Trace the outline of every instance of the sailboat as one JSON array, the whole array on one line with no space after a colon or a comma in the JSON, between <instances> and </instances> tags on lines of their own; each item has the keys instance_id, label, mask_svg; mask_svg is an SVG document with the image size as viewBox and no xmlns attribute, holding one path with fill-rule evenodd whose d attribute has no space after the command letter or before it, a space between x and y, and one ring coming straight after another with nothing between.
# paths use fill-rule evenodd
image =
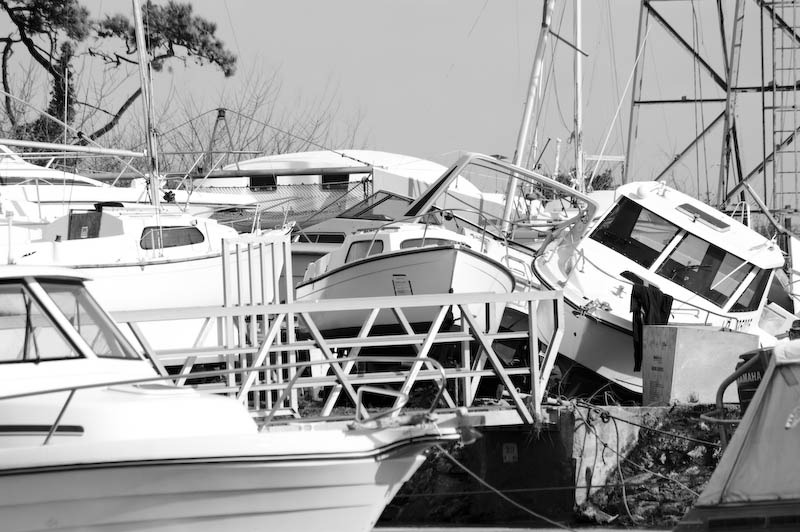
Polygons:
<instances>
[{"instance_id":1,"label":"sailboat","mask_svg":"<svg viewBox=\"0 0 800 532\"><path fill-rule=\"evenodd\" d=\"M67 213L38 226L39 238L26 238L18 234L9 235L7 243L0 239L0 255L10 264L69 267L90 279L97 298L111 311L138 310L178 306L188 307L222 305L226 296L223 290L223 274L229 255L224 249L224 241L238 241L244 245L280 246L283 241L287 241L291 226L242 236L234 229L207 217L189 214L176 205L162 204L160 200L159 173L152 128L148 117L148 157L151 178L146 196L151 204L131 206L118 201L99 202L84 210L71 205ZM199 334L202 320L182 323L187 329L149 324L149 338L155 350L174 346L181 334ZM239 266L243 271L255 270L258 260L272 260L265 256L241 254ZM270 279L261 282L263 302L278 301L279 295L272 290L276 284ZM271 253L275 259L268 266L280 270L284 264L283 253ZM32 172L31 166L6 153L7 159L18 167ZM139 35L142 71L147 64L143 36ZM135 2L134 11L138 34L142 32L141 15ZM146 109L150 109L147 89L143 91ZM143 73L143 87L147 87L147 76ZM238 284L231 289L240 290Z\"/></svg>"}]
</instances>

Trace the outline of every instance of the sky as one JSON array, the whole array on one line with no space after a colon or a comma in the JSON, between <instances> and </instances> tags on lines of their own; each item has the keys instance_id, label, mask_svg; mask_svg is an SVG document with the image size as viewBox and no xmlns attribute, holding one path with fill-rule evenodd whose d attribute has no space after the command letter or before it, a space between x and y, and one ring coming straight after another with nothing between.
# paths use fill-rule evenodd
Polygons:
<instances>
[{"instance_id":1,"label":"sky","mask_svg":"<svg viewBox=\"0 0 800 532\"><path fill-rule=\"evenodd\" d=\"M238 57L238 75L226 79L215 68L176 64L155 76L156 100L170 94L191 102L198 111L230 106L247 78L275 79L280 87L278 106L284 114L298 114L324 100L334 101L336 127L342 130L358 123L357 147L401 153L448 164L462 150L513 157L541 26L543 0L191 0L195 13L217 23L217 34ZM640 0L583 0L582 49L585 53L582 81L584 151L590 155L624 155L627 140L631 75L636 61L646 70L642 92L653 99L698 95L720 97L708 75L697 69L655 23L648 33L646 54L635 56ZM540 163L545 170L554 169L559 138L561 169L573 166L574 51L562 41L575 42L574 0L557 0L551 27L563 40L549 36L540 106L535 115ZM631 169L635 180L654 179L721 109L719 104L700 106L647 107L639 115L637 142ZM690 40L696 40L711 64L720 65L715 2L657 2L658 9ZM701 196L711 193L719 169L719 145L704 144L665 177L674 185ZM94 16L117 13L131 14L130 0L83 0ZM758 62L758 53L746 52L743 61L751 72ZM743 163L754 167L762 153L754 147ZM752 6L746 14L751 22L756 12ZM333 145L328 148L349 148L353 145ZM761 143L754 140L747 145L758 148ZM761 123L756 115L750 123Z\"/></svg>"},{"instance_id":2,"label":"sky","mask_svg":"<svg viewBox=\"0 0 800 532\"><path fill-rule=\"evenodd\" d=\"M252 69L265 76L277 75L281 84L281 102L284 107L301 106L333 93L338 105L337 117L344 123L358 119L363 147L440 160L462 150L513 156L521 121L541 23L543 2L524 0L336 0L253 1L231 0L223 1L192 1L196 13L218 23L218 35L238 57L238 75L229 80L211 68L177 66L155 77L157 93L172 87L209 109L226 104L219 95L228 94ZM604 41L612 24L619 48L633 48L639 2L628 0L618 14L609 15L604 8L619 1L596 0L584 2L588 27L583 42L593 55L609 56L610 44ZM611 119L605 109L617 107L618 96L598 85L609 82L606 75L585 66L587 104L596 105L601 94L604 113L585 113L586 139L599 146ZM563 80L554 89L562 93L561 109L547 119L557 123L565 142L572 129L572 51L560 44L556 49ZM128 1L98 0L86 2L93 14L131 11ZM565 2L557 2L563 6L556 10L565 39L573 40L571 11L562 16ZM553 158L556 133L542 133L542 144L551 138L549 149ZM632 51L617 51L631 60Z\"/></svg>"}]
</instances>

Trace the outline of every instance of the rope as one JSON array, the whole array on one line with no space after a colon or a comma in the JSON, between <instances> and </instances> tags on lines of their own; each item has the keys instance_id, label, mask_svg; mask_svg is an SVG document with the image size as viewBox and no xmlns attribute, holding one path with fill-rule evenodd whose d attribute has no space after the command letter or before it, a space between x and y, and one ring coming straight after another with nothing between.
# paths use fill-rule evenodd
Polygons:
<instances>
[{"instance_id":1,"label":"rope","mask_svg":"<svg viewBox=\"0 0 800 532\"><path fill-rule=\"evenodd\" d=\"M634 523L637 521L632 514L627 502L627 498L626 487L620 464L620 460L617 460L617 470L622 486L621 488L623 505L630 520ZM590 430L595 437L597 441L603 445L604 449L608 449L609 447L599 436L590 422L584 418L582 413L577 408L575 411L581 419L587 428L586 433ZM619 435L618 428L615 420L614 423L616 434L616 449L615 454L621 458L621 454L619 448ZM601 419L605 422L605 418L601 416Z\"/></svg>"},{"instance_id":2,"label":"rope","mask_svg":"<svg viewBox=\"0 0 800 532\"><path fill-rule=\"evenodd\" d=\"M577 531L547 517L531 510L510 498L503 493L487 483L481 478L465 466L440 445L435 446L450 460L469 475L492 492L519 509L535 517L561 529L573 532Z\"/></svg>"},{"instance_id":3,"label":"rope","mask_svg":"<svg viewBox=\"0 0 800 532\"><path fill-rule=\"evenodd\" d=\"M676 479L668 477L639 464L622 455L619 451L619 439L617 426L616 424L617 418L601 410L606 415L601 415L602 422L607 422L606 417L609 419L613 419L615 424L615 430L617 430L617 450L615 451L604 441L600 437L593 429L592 431L599 442L603 445L605 449L609 449L617 455L619 459L624 460L638 469L674 483L678 485L698 498L699 494L689 487ZM593 427L583 417L579 410L575 409L587 425L589 427ZM623 497L625 492L623 487ZM619 419L621 421L625 421L627 420ZM626 511L627 509L627 502L626 504ZM677 437L681 436L675 435Z\"/></svg>"},{"instance_id":4,"label":"rope","mask_svg":"<svg viewBox=\"0 0 800 532\"><path fill-rule=\"evenodd\" d=\"M635 426L649 431L658 433L663 435L696 443L720 448L721 444L698 439L676 433L663 430L643 425L636 422L615 416L609 412L595 405L579 400L580 405L593 410L603 416Z\"/></svg>"}]
</instances>

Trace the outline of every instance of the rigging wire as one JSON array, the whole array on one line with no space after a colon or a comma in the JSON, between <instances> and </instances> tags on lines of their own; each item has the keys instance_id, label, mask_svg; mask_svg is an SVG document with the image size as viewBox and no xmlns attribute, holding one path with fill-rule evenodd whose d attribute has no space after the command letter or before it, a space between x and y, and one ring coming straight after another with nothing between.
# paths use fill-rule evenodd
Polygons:
<instances>
[{"instance_id":1,"label":"rigging wire","mask_svg":"<svg viewBox=\"0 0 800 532\"><path fill-rule=\"evenodd\" d=\"M606 17L608 25L608 33L609 37L608 41L609 47L609 55L613 74L612 79L614 93L621 99L619 81L619 70L617 62L616 50L616 46L614 38L614 30L613 21L611 15L611 9L610 0L606 0ZM620 146L625 146L625 138L623 128L621 127L618 129Z\"/></svg>"},{"instance_id":2,"label":"rigging wire","mask_svg":"<svg viewBox=\"0 0 800 532\"><path fill-rule=\"evenodd\" d=\"M533 125L534 134L532 134L525 165L529 169L533 155L533 145L537 139L537 133L543 118L543 109L545 109L545 99L544 95L551 93L547 89L552 79L555 86L556 77L555 72L555 64L556 44L551 47L550 54L550 61L539 92L540 98L537 106L535 110L535 121ZM566 10L562 10L561 17L558 22L556 34L560 34ZM570 128L565 122L559 103L558 105L561 121L565 128ZM558 99L558 91L554 90L556 99Z\"/></svg>"},{"instance_id":3,"label":"rigging wire","mask_svg":"<svg viewBox=\"0 0 800 532\"><path fill-rule=\"evenodd\" d=\"M597 160L595 163L591 176L587 184L587 188L591 186L592 182L596 176L602 157L605 153L606 147L622 105L624 96L627 92L632 82L636 67L642 56L642 52L646 49L645 44L648 38L651 27L649 27L643 38L641 48L635 60L629 77L627 81L623 95L620 97L618 105L611 123L605 138Z\"/></svg>"},{"instance_id":4,"label":"rigging wire","mask_svg":"<svg viewBox=\"0 0 800 532\"><path fill-rule=\"evenodd\" d=\"M544 95L548 95L552 92L556 100L556 106L558 110L558 115L564 128L569 130L570 126L566 122L559 98L559 92L556 87L557 83L557 76L555 76L555 62L556 46L552 45L550 52L550 59L540 94ZM545 109L545 98L543 97L540 101L536 111L536 118L533 125L533 130L537 132L543 119L543 109ZM565 14L565 10L562 10L561 17L558 22L556 33L561 33ZM548 91L546 87L550 87L551 79L553 84L553 91ZM527 164L530 164L532 150L529 150L528 160ZM547 105L547 110L551 107ZM537 137L534 134L532 138Z\"/></svg>"},{"instance_id":5,"label":"rigging wire","mask_svg":"<svg viewBox=\"0 0 800 532\"><path fill-rule=\"evenodd\" d=\"M453 456L439 444L435 447L441 452L452 462L475 480L509 503L523 511L537 518L561 529L576 532L575 530L530 509L513 500L502 492L489 484L483 479L468 468Z\"/></svg>"},{"instance_id":6,"label":"rigging wire","mask_svg":"<svg viewBox=\"0 0 800 532\"><path fill-rule=\"evenodd\" d=\"M237 33L234 26L230 12L228 2L229 1L225 0L223 3L226 13L236 49L239 56L241 56L241 50L238 41L237 37Z\"/></svg>"},{"instance_id":7,"label":"rigging wire","mask_svg":"<svg viewBox=\"0 0 800 532\"><path fill-rule=\"evenodd\" d=\"M353 156L318 143L310 139L304 138L260 120L245 115L237 111L228 109L227 112L249 120L295 139L300 140L308 144L333 153L368 166L375 166L370 163L359 159Z\"/></svg>"},{"instance_id":8,"label":"rigging wire","mask_svg":"<svg viewBox=\"0 0 800 532\"><path fill-rule=\"evenodd\" d=\"M695 137L699 137L699 131L705 129L706 123L704 105L698 101L698 97L702 98L703 92L703 87L699 64L695 60L693 71L693 76L694 80L693 87L695 94L694 116L695 128ZM701 198L701 154L702 160L703 168L708 168L708 163L707 144L705 135L701 138L702 152L699 147L695 150L695 157L697 189L697 197ZM692 0L691 4L692 16L692 44L694 49L699 49L703 42L702 35L699 30L699 24L702 24L696 9L696 1ZM707 177L705 180L705 197L706 201L710 200L710 192ZM699 111L699 119L700 123L698 125L698 109Z\"/></svg>"},{"instance_id":9,"label":"rigging wire","mask_svg":"<svg viewBox=\"0 0 800 532\"><path fill-rule=\"evenodd\" d=\"M695 138L698 138L700 127L698 123L698 106L700 105L698 101L698 89L699 79L698 81L699 67L697 61L693 61L692 75L693 103L694 132ZM696 52L698 47L697 36L697 14L694 0L690 2L691 7L692 23L692 49ZM700 164L699 160L700 152L699 148L694 150L697 198L700 196L700 171L699 173Z\"/></svg>"},{"instance_id":10,"label":"rigging wire","mask_svg":"<svg viewBox=\"0 0 800 532\"><path fill-rule=\"evenodd\" d=\"M484 0L484 3L480 11L474 21L467 34L466 38L468 39L479 22L488 4L488 0Z\"/></svg>"},{"instance_id":11,"label":"rigging wire","mask_svg":"<svg viewBox=\"0 0 800 532\"><path fill-rule=\"evenodd\" d=\"M70 130L74 134L76 138L98 148L105 148L104 146L88 136L82 131L69 125L52 115L30 103L23 100L0 88L0 94L14 100L19 103L32 109L43 116ZM130 169L141 176L145 175L118 155L110 156L115 159L125 167Z\"/></svg>"}]
</instances>

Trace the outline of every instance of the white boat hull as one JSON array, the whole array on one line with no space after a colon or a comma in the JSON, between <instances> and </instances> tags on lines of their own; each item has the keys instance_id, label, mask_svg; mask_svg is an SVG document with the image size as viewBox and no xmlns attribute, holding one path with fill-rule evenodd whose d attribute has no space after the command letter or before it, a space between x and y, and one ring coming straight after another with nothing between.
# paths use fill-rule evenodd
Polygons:
<instances>
[{"instance_id":1,"label":"white boat hull","mask_svg":"<svg viewBox=\"0 0 800 532\"><path fill-rule=\"evenodd\" d=\"M636 394L641 394L643 387L641 373L634 374L633 339L629 322L627 330L617 326L597 315L580 313L566 300L564 332L559 349L559 354L566 357L588 369ZM541 339L548 339L552 334L554 325L552 307L548 304L540 304L537 313Z\"/></svg>"},{"instance_id":2,"label":"white boat hull","mask_svg":"<svg viewBox=\"0 0 800 532\"><path fill-rule=\"evenodd\" d=\"M389 297L405 295L482 292L509 293L514 289L514 278L507 268L487 257L460 246L433 246L404 250L372 256L343 266L299 285L296 290L297 300L313 301L327 299L373 297ZM323 331L358 331L366 316L365 312L337 312L322 314L312 314L315 324ZM439 308L420 308L405 310L406 317L411 323L423 326L432 322ZM375 322L375 328L398 326L398 322L390 310L383 310ZM484 306L477 305L469 310L483 323L486 318ZM492 323L497 324L505 309L497 307L491 317Z\"/></svg>"},{"instance_id":3,"label":"white boat hull","mask_svg":"<svg viewBox=\"0 0 800 532\"><path fill-rule=\"evenodd\" d=\"M320 530L349 532L370 531L386 506L402 485L425 460L422 450L444 439L435 435L432 428L407 428L397 430L406 436L392 441L383 440L383 449L374 440L372 448L349 452L341 445L329 451L304 454L302 440L294 452L281 455L276 449L292 442L278 434L261 434L252 436L270 440L261 456L256 454L259 445L245 442L238 451L233 444L218 454L192 455L191 451L178 452L175 457L153 458L144 441L138 451L138 459L102 462L96 457L113 453L114 443L104 441L105 450L93 456L84 446L64 445L40 449L57 457L43 460L39 466L32 465L28 448L28 464L18 469L7 462L0 472L0 518L4 532L49 530L72 531L82 530L176 532L275 530L283 532ZM70 454L66 447L77 447L76 460L57 460ZM149 448L163 449L166 443L162 440ZM307 442L312 432L303 433Z\"/></svg>"}]
</instances>

